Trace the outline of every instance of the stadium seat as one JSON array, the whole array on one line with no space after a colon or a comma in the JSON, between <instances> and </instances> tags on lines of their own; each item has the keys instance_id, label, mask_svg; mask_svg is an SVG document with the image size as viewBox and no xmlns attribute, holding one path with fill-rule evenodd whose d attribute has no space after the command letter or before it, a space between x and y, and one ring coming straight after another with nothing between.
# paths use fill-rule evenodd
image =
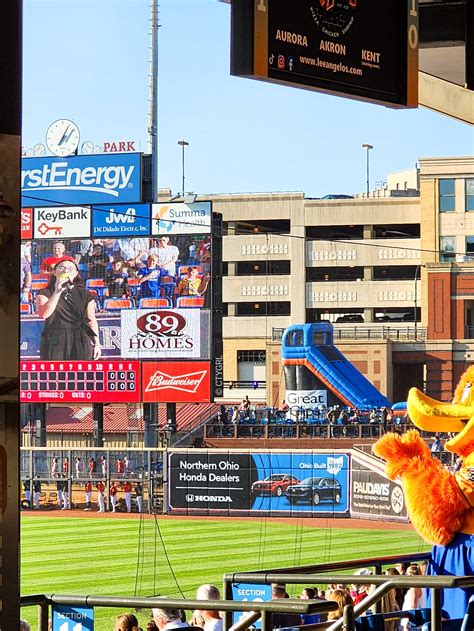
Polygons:
<instances>
[{"instance_id":1,"label":"stadium seat","mask_svg":"<svg viewBox=\"0 0 474 631\"><path fill-rule=\"evenodd\" d=\"M108 289L105 286L104 279L100 278L91 278L86 281L86 290L92 290L102 297L108 293Z\"/></svg>"},{"instance_id":2,"label":"stadium seat","mask_svg":"<svg viewBox=\"0 0 474 631\"><path fill-rule=\"evenodd\" d=\"M24 315L28 315L33 313L33 311L32 304L31 304L27 302L24 302L20 303L20 313Z\"/></svg>"},{"instance_id":3,"label":"stadium seat","mask_svg":"<svg viewBox=\"0 0 474 631\"><path fill-rule=\"evenodd\" d=\"M31 284L31 290L32 292L36 292L47 287L49 280L47 279L32 279Z\"/></svg>"},{"instance_id":4,"label":"stadium seat","mask_svg":"<svg viewBox=\"0 0 474 631\"><path fill-rule=\"evenodd\" d=\"M138 303L138 308L164 308L172 306L171 300L165 297L159 298L149 298L145 297L140 299Z\"/></svg>"},{"instance_id":5,"label":"stadium seat","mask_svg":"<svg viewBox=\"0 0 474 631\"><path fill-rule=\"evenodd\" d=\"M187 275L190 267L194 267L197 268L199 273L201 273L201 266L199 265L182 265L178 267L178 277L182 277Z\"/></svg>"},{"instance_id":6,"label":"stadium seat","mask_svg":"<svg viewBox=\"0 0 474 631\"><path fill-rule=\"evenodd\" d=\"M204 305L204 297L200 296L179 296L176 300L176 307L183 308L202 308Z\"/></svg>"},{"instance_id":7,"label":"stadium seat","mask_svg":"<svg viewBox=\"0 0 474 631\"><path fill-rule=\"evenodd\" d=\"M126 309L130 309L134 308L134 302L130 299L107 298L103 302L103 306L104 310L108 311L112 311Z\"/></svg>"},{"instance_id":8,"label":"stadium seat","mask_svg":"<svg viewBox=\"0 0 474 631\"><path fill-rule=\"evenodd\" d=\"M130 277L127 280L128 286L133 294L136 295L137 292L140 287L139 280L138 278Z\"/></svg>"}]
</instances>

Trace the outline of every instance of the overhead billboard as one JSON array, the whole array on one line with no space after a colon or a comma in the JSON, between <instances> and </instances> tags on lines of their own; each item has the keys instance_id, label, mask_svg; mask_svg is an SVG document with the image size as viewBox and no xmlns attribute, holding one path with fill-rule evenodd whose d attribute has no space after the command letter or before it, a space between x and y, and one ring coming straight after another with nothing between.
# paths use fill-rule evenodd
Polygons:
<instances>
[{"instance_id":1,"label":"overhead billboard","mask_svg":"<svg viewBox=\"0 0 474 631\"><path fill-rule=\"evenodd\" d=\"M34 207L120 203L137 203L141 201L141 185L142 181L140 153L125 153L121 154L92 154L62 157L47 156L43 157L22 158L22 207Z\"/></svg>"},{"instance_id":2,"label":"overhead billboard","mask_svg":"<svg viewBox=\"0 0 474 631\"><path fill-rule=\"evenodd\" d=\"M282 453L272 452L221 452L192 450L172 452L169 457L169 512L209 514L216 512L231 514L236 513L251 515L257 514L307 516L323 515L328 516L349 516L349 493L350 459L346 452L299 451Z\"/></svg>"},{"instance_id":3,"label":"overhead billboard","mask_svg":"<svg viewBox=\"0 0 474 631\"><path fill-rule=\"evenodd\" d=\"M418 107L418 0L293 0L289 2L274 0L232 0L232 29L231 74L258 79L396 107Z\"/></svg>"}]
</instances>

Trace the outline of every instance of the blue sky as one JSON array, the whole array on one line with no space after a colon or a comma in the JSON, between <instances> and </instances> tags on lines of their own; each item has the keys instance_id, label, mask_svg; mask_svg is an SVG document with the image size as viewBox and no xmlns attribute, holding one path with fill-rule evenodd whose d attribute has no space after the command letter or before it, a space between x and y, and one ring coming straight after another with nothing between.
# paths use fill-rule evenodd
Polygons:
<instances>
[{"instance_id":1,"label":"blue sky","mask_svg":"<svg viewBox=\"0 0 474 631\"><path fill-rule=\"evenodd\" d=\"M202 194L211 193L281 191L304 191L309 198L332 193L355 193L365 190L366 172L364 143L371 143L371 184L385 180L388 173L412 168L419 157L473 154L474 147L472 127L423 108L404 111L230 76L230 7L215 0L160 0L159 69L159 188L171 188L174 193L181 190L181 149L176 142L184 137L190 144L186 149L186 190ZM58 118L71 118L81 130L81 141L90 140L100 145L108 141L133 140L140 151L148 151L150 48L150 0L24 0L24 73L23 146L27 149L44 142L47 126Z\"/></svg>"}]
</instances>

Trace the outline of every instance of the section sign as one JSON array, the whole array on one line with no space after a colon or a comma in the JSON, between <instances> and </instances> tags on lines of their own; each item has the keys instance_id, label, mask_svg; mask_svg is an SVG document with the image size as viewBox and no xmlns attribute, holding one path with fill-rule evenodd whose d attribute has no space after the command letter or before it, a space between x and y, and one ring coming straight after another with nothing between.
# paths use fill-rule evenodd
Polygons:
<instances>
[{"instance_id":1,"label":"section sign","mask_svg":"<svg viewBox=\"0 0 474 631\"><path fill-rule=\"evenodd\" d=\"M124 153L122 154L93 154L63 157L50 156L29 158L22 159L22 207L34 207L114 203L141 202L141 153Z\"/></svg>"}]
</instances>

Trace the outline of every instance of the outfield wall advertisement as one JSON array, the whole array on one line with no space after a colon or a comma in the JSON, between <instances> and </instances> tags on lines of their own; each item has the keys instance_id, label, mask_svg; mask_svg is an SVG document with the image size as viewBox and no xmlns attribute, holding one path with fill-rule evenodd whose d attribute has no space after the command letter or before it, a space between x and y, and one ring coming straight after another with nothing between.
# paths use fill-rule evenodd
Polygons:
<instances>
[{"instance_id":1,"label":"outfield wall advertisement","mask_svg":"<svg viewBox=\"0 0 474 631\"><path fill-rule=\"evenodd\" d=\"M318 516L349 517L349 498L350 456L345 452L258 452L252 453L191 450L193 451L171 451L169 457L169 509L171 513L210 514L214 513L229 514L294 514L300 516Z\"/></svg>"}]
</instances>

